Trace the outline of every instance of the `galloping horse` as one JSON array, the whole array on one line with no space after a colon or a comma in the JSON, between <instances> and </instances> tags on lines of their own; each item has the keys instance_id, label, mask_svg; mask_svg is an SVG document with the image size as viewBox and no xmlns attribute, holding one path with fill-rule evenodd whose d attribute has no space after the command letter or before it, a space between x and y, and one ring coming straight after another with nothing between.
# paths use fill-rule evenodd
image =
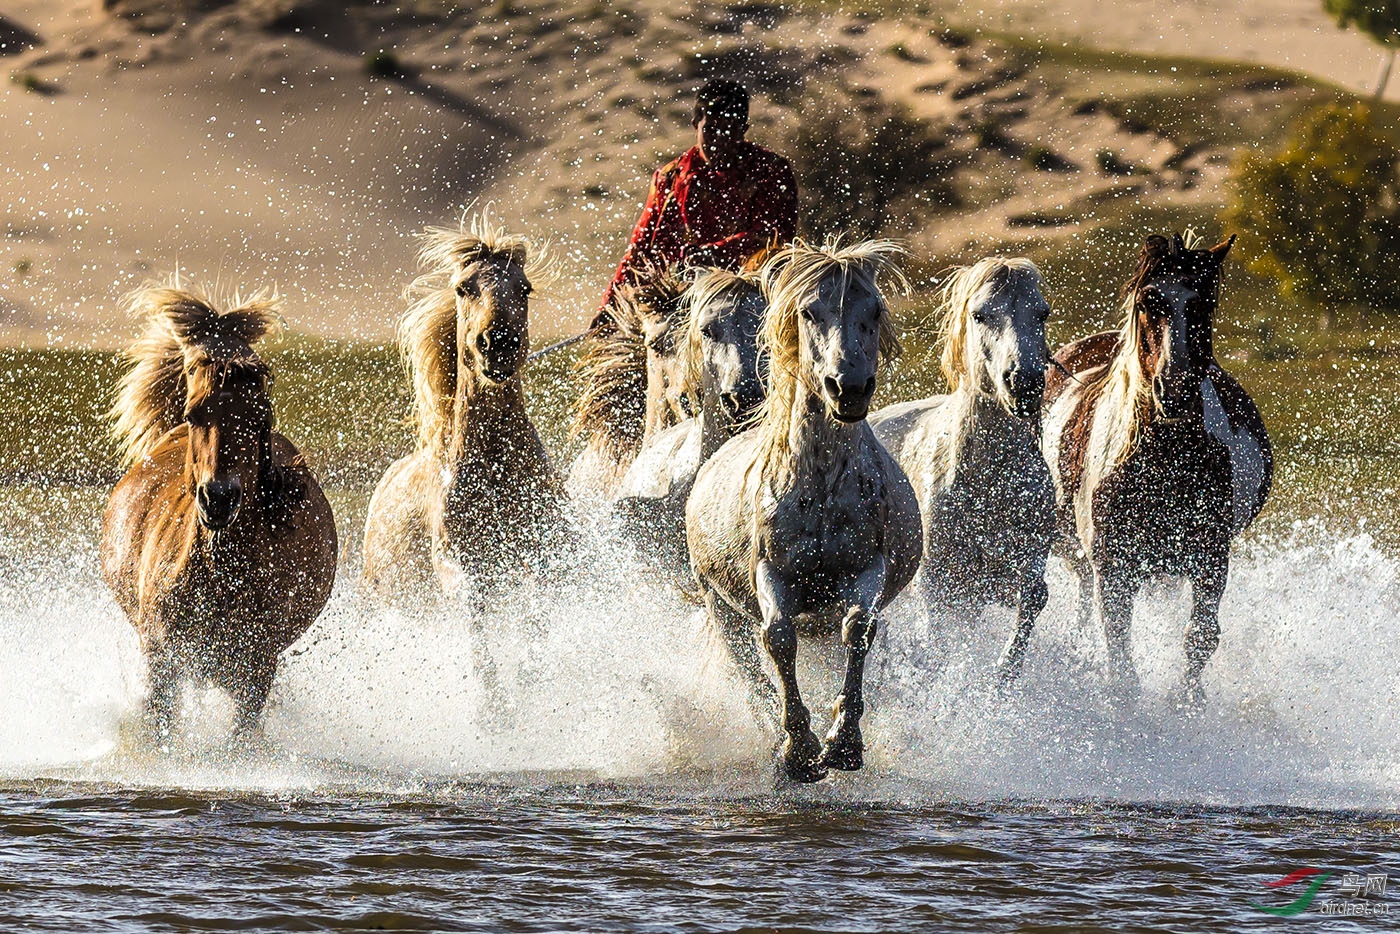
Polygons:
<instances>
[{"instance_id":1,"label":"galloping horse","mask_svg":"<svg viewBox=\"0 0 1400 934\"><path fill-rule=\"evenodd\" d=\"M1120 331L1096 334L1060 349L1055 358L1073 378L1051 377L1047 387L1046 456L1056 474L1062 530L1079 551L1081 619L1087 606L1091 583L1105 631L1112 684L1123 699L1133 699L1139 687L1130 654L1129 629L1134 595L1152 574L1184 575L1192 585L1193 608L1184 639L1187 663L1181 695L1191 709L1203 706L1202 670L1219 642L1218 607L1227 582L1231 538L1245 529L1263 507L1272 479L1272 451L1259 411L1240 385L1215 361L1212 336L1222 264L1235 237L1208 249L1155 235L1145 242L1135 273L1125 287L1124 321Z\"/></svg>"},{"instance_id":2,"label":"galloping horse","mask_svg":"<svg viewBox=\"0 0 1400 934\"><path fill-rule=\"evenodd\" d=\"M148 665L149 688L144 703L145 728L154 740L170 732L182 682L190 676L210 680L231 695L237 707L236 736L247 736L257 729L280 654L312 625L329 598L335 574L338 541L330 506L295 445L275 431L268 389L272 374L252 346L278 326L276 298L264 291L224 312L193 291L152 286L137 291L128 299L131 312L145 319L145 332L126 354L132 366L122 380L114 408L115 430L128 471L115 487L103 520L101 560L104 577L139 636Z\"/></svg>"},{"instance_id":3,"label":"galloping horse","mask_svg":"<svg viewBox=\"0 0 1400 934\"><path fill-rule=\"evenodd\" d=\"M951 394L888 406L869 418L878 438L897 459L913 483L924 519L924 552L920 578L931 622L975 622L986 605L996 602L1018 605L1017 626L997 665L1003 684L1017 677L1030 631L1048 599L1043 573L1055 533L1055 489L1040 448L1040 413L1047 359L1046 324L1050 308L1042 295L1040 271L1027 259L988 258L956 271L942 290L942 366Z\"/></svg>"},{"instance_id":4,"label":"galloping horse","mask_svg":"<svg viewBox=\"0 0 1400 934\"><path fill-rule=\"evenodd\" d=\"M695 415L657 434L643 447L623 478L614 508L628 536L665 571L686 582L690 580L685 534L685 506L700 466L745 425L764 397L758 369L757 333L766 307L757 270L733 272L711 267L698 275L686 291L682 303L686 316L683 341L679 352L685 390Z\"/></svg>"},{"instance_id":5,"label":"galloping horse","mask_svg":"<svg viewBox=\"0 0 1400 934\"><path fill-rule=\"evenodd\" d=\"M644 280L619 288L602 324L589 335L577 368L583 383L571 430L574 437L583 438L586 447L569 470L568 489L577 500L611 501L624 475L639 451L659 433L686 417L684 379L679 351L686 313L680 301L688 283L680 279L673 268L651 269Z\"/></svg>"},{"instance_id":6,"label":"galloping horse","mask_svg":"<svg viewBox=\"0 0 1400 934\"><path fill-rule=\"evenodd\" d=\"M389 466L371 499L365 534L365 578L379 595L434 589L434 575L442 588L453 593L467 577L475 586L472 596L480 601L555 550L567 531L562 484L529 417L520 370L528 354L529 243L492 226L487 218L477 215L466 229L429 228L419 257L424 273L409 287L410 306L398 326L398 341L414 387L413 408L418 437L416 451Z\"/></svg>"},{"instance_id":7,"label":"galloping horse","mask_svg":"<svg viewBox=\"0 0 1400 934\"><path fill-rule=\"evenodd\" d=\"M752 680L759 702L773 698L754 639L756 625L777 671L781 698L784 770L789 778L804 782L819 781L830 768L854 770L862 766L863 665L876 631L878 613L910 582L920 561L920 516L913 488L865 421L875 387L878 362L899 352L896 324L876 283L879 277L905 284L894 262L902 250L889 241L870 241L845 247L830 243L818 249L799 242L777 252L763 267L764 290L770 301L760 333L760 346L769 356L769 386L757 425L731 439L702 466L687 505L686 522L691 561L710 614L739 666ZM814 636L843 642L848 652L845 678L825 744L816 739L795 677L799 622Z\"/></svg>"}]
</instances>

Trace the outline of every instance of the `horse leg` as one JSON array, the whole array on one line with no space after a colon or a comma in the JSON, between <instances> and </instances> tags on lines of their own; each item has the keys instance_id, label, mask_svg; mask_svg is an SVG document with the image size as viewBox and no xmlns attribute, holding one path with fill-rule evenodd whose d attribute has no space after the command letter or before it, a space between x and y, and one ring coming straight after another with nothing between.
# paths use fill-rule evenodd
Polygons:
<instances>
[{"instance_id":1,"label":"horse leg","mask_svg":"<svg viewBox=\"0 0 1400 934\"><path fill-rule=\"evenodd\" d=\"M819 761L822 751L820 743L810 727L810 713L802 701L796 677L797 636L791 597L786 583L779 576L766 557L758 562L755 575L757 595L763 617L763 632L764 644L777 669L785 739L782 750L782 760L786 775L792 780L806 783L818 781L825 777L826 770Z\"/></svg>"},{"instance_id":2,"label":"horse leg","mask_svg":"<svg viewBox=\"0 0 1400 934\"><path fill-rule=\"evenodd\" d=\"M263 711L272 685L276 667L276 656L270 658L259 656L239 666L239 670L227 688L235 703L236 715L233 737L234 743L247 743L257 735L261 727Z\"/></svg>"},{"instance_id":3,"label":"horse leg","mask_svg":"<svg viewBox=\"0 0 1400 934\"><path fill-rule=\"evenodd\" d=\"M780 704L777 692L768 676L763 670L761 658L754 636L752 623L711 591L705 593L706 610L712 625L717 628L736 667L748 683L749 689L746 693L746 700L756 721L760 726L776 732L781 726L779 714Z\"/></svg>"},{"instance_id":4,"label":"horse leg","mask_svg":"<svg viewBox=\"0 0 1400 934\"><path fill-rule=\"evenodd\" d=\"M161 643L147 649L148 687L143 703L142 724L144 734L148 741L157 744L165 743L170 737L180 693L180 679L181 673L173 652L167 644Z\"/></svg>"},{"instance_id":5,"label":"horse leg","mask_svg":"<svg viewBox=\"0 0 1400 934\"><path fill-rule=\"evenodd\" d=\"M1044 578L1045 557L1041 556L1025 573L1021 582L1016 627L997 664L998 683L1001 690L1006 691L1019 676L1026 648L1037 618L1048 602L1048 590Z\"/></svg>"},{"instance_id":6,"label":"horse leg","mask_svg":"<svg viewBox=\"0 0 1400 934\"><path fill-rule=\"evenodd\" d=\"M834 721L822 748L821 765L845 771L859 770L863 764L863 742L859 722L864 710L863 681L865 661L878 627L875 608L884 589L887 566L883 556L877 556L875 564L858 578L854 598L842 623L841 638L847 649L847 662L842 690L833 707Z\"/></svg>"},{"instance_id":7,"label":"horse leg","mask_svg":"<svg viewBox=\"0 0 1400 934\"><path fill-rule=\"evenodd\" d=\"M1198 712L1205 706L1205 694L1201 680L1204 667L1218 646L1220 635L1218 612L1228 576L1227 559L1209 568L1203 569L1191 577L1193 607L1190 621L1185 634L1185 647L1187 664L1182 691L1183 704L1189 711Z\"/></svg>"},{"instance_id":8,"label":"horse leg","mask_svg":"<svg viewBox=\"0 0 1400 934\"><path fill-rule=\"evenodd\" d=\"M1137 583L1122 567L1109 566L1096 569L1096 577L1099 615L1103 621L1108 653L1108 669L1111 691L1116 701L1129 706L1135 703L1140 688L1131 655L1129 637L1133 600Z\"/></svg>"},{"instance_id":9,"label":"horse leg","mask_svg":"<svg viewBox=\"0 0 1400 934\"><path fill-rule=\"evenodd\" d=\"M1076 576L1078 583L1078 592L1076 609L1079 628L1082 632L1092 626L1095 607L1095 573L1093 565L1076 545L1076 550L1068 560L1069 568Z\"/></svg>"}]
</instances>

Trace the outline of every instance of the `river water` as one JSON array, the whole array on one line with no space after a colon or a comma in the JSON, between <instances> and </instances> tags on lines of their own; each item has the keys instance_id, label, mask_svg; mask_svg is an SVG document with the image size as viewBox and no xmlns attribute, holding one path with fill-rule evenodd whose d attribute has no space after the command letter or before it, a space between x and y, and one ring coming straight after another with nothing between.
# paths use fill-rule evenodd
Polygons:
<instances>
[{"instance_id":1,"label":"river water","mask_svg":"<svg viewBox=\"0 0 1400 934\"><path fill-rule=\"evenodd\" d=\"M1187 718L1173 701L1188 601L1176 587L1157 585L1139 598L1133 645L1145 692L1135 711L1113 710L1101 688L1102 636L1075 623L1069 576L1052 562L1051 595L1016 694L998 698L987 676L1012 617L992 612L978 631L929 637L912 606L897 604L872 657L867 769L799 789L776 783L767 740L749 716L742 688L694 611L607 545L574 581L527 585L493 613L486 640L500 675L503 695L489 700L473 669L470 636L454 608L412 614L366 606L346 571L321 622L283 659L261 747L233 753L223 743L232 712L220 694L191 692L174 748L156 754L131 739L144 673L135 637L101 582L87 522L61 535L45 512L17 503L0 554L0 930L1023 930L1257 928L1314 921L1336 930L1391 930L1389 916L1322 916L1321 911L1389 909L1400 876L1400 646L1397 562L1364 534L1339 535L1301 523L1283 538L1238 547L1222 612L1223 643L1207 670L1207 710ZM804 659L804 688L821 724L840 666L813 653ZM1284 919L1259 908L1295 905L1320 875L1275 888L1265 885L1306 866L1330 873L1301 914ZM1352 895L1346 879L1373 878L1371 895Z\"/></svg>"}]
</instances>

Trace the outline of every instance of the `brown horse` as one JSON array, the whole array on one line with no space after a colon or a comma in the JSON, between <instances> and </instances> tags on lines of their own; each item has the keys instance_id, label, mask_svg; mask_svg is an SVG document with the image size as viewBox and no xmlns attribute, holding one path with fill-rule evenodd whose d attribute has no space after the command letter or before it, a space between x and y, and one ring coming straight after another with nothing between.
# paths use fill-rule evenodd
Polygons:
<instances>
[{"instance_id":1,"label":"brown horse","mask_svg":"<svg viewBox=\"0 0 1400 934\"><path fill-rule=\"evenodd\" d=\"M426 270L408 289L412 304L399 324L399 343L413 386L418 449L389 467L371 499L365 534L365 580L381 597L455 591L465 576L474 583L473 599L485 600L501 586L536 566L567 534L563 486L527 413L521 369L528 356L529 244L477 217L464 229L431 229L425 233L419 264Z\"/></svg>"},{"instance_id":2,"label":"brown horse","mask_svg":"<svg viewBox=\"0 0 1400 934\"><path fill-rule=\"evenodd\" d=\"M335 574L338 541L330 506L295 445L275 431L268 386L272 375L252 347L278 325L276 298L264 292L228 311L218 311L208 299L183 288L147 287L130 297L131 311L146 320L145 333L127 352L132 366L121 382L114 410L116 436L129 469L114 490L104 518L101 551L103 573L119 604L138 632L148 664L149 689L144 704L145 724L154 739L169 734L182 682L187 677L207 679L229 693L237 705L236 735L246 736L257 729L280 654L311 626L329 598Z\"/></svg>"},{"instance_id":3,"label":"brown horse","mask_svg":"<svg viewBox=\"0 0 1400 934\"><path fill-rule=\"evenodd\" d=\"M680 352L687 316L681 300L688 283L679 278L674 269L653 270L639 283L621 288L598 325L589 334L577 370L583 383L571 430L574 437L584 440L585 448L569 471L569 490L577 499L611 501L630 465L646 442L687 416L684 365Z\"/></svg>"},{"instance_id":4,"label":"brown horse","mask_svg":"<svg viewBox=\"0 0 1400 934\"><path fill-rule=\"evenodd\" d=\"M1135 273L1124 289L1124 323L1119 331L1096 334L1061 349L1054 358L1064 371L1047 382L1046 455L1056 475L1061 528L1077 554L1082 620L1093 591L1107 638L1110 674L1121 699L1135 698L1138 683L1128 647L1133 597L1146 579L1157 574L1184 576L1192 585L1193 609L1185 637L1187 665L1182 690L1184 704L1195 710L1204 703L1201 672L1220 641L1218 609L1228 576L1230 543L1261 511L1272 481L1272 452L1260 413L1245 391L1214 358L1212 335L1222 264L1235 238L1200 250L1176 235L1149 237Z\"/></svg>"}]
</instances>

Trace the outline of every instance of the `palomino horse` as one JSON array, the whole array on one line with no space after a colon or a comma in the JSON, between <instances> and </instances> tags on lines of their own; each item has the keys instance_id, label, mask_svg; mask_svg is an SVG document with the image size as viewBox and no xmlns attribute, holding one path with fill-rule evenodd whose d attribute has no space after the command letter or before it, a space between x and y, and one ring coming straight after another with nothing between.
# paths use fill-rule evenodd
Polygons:
<instances>
[{"instance_id":1,"label":"palomino horse","mask_svg":"<svg viewBox=\"0 0 1400 934\"><path fill-rule=\"evenodd\" d=\"M1055 358L1073 378L1052 378L1047 388L1046 454L1057 479L1062 530L1079 549L1081 619L1088 601L1090 580L1107 637L1110 676L1120 697L1130 701L1139 689L1128 642L1133 599L1141 584L1154 573L1184 576L1191 582L1193 606L1185 637L1186 667L1182 695L1189 708L1203 705L1202 670L1219 642L1218 607L1227 582L1231 538L1247 527L1263 506L1272 480L1272 451L1259 411L1240 385L1216 361L1211 340L1221 269L1234 237L1206 250L1173 237L1150 236L1142 251L1137 269L1125 288L1124 323L1119 331L1091 335L1060 350Z\"/></svg>"},{"instance_id":2,"label":"palomino horse","mask_svg":"<svg viewBox=\"0 0 1400 934\"><path fill-rule=\"evenodd\" d=\"M103 521L101 556L103 573L121 608L137 630L148 665L149 688L144 703L145 726L153 739L169 733L184 679L210 680L231 695L237 706L236 735L247 736L257 729L280 654L311 626L328 600L335 574L338 540L329 504L297 448L273 428L269 370L252 346L278 326L276 298L264 292L228 311L218 311L208 299L182 288L146 287L129 298L131 311L146 320L144 333L126 354L132 366L122 380L112 415L127 471L114 490Z\"/></svg>"},{"instance_id":3,"label":"palomino horse","mask_svg":"<svg viewBox=\"0 0 1400 934\"><path fill-rule=\"evenodd\" d=\"M864 663L876 631L878 613L910 582L919 564L921 523L916 496L896 461L881 446L865 419L875 388L878 362L899 352L897 328L876 282L882 276L904 285L895 261L902 251L889 241L871 241L844 247L831 243L818 249L799 242L776 253L762 270L769 303L760 334L760 347L769 355L769 389L756 426L732 438L701 467L685 513L691 562L711 615L741 670L751 678L759 701L772 698L772 685L764 675L754 638L756 625L777 672L785 737L781 758L787 777L806 782L821 780L829 768L856 770L864 763L861 733ZM847 650L845 678L825 744L816 739L795 677L798 623L820 639L843 642Z\"/></svg>"},{"instance_id":4,"label":"palomino horse","mask_svg":"<svg viewBox=\"0 0 1400 934\"><path fill-rule=\"evenodd\" d=\"M389 467L371 499L365 534L365 578L380 596L436 591L434 580L451 593L468 577L478 600L539 563L567 534L563 486L527 413L520 370L528 355L529 244L494 227L481 215L464 229L431 228L424 235L419 260L424 272L408 289L412 303L399 324L398 341L412 382L418 448Z\"/></svg>"},{"instance_id":5,"label":"palomino horse","mask_svg":"<svg viewBox=\"0 0 1400 934\"><path fill-rule=\"evenodd\" d=\"M924 519L924 553L920 577L931 623L975 623L985 606L996 602L1018 606L1016 629L997 664L1003 685L1016 677L1032 627L1048 599L1043 575L1055 532L1055 489L1041 450L1039 418L1047 363L1046 329L1049 307L1041 292L1040 271L1027 259L988 258L956 271L942 290L942 366L951 394L888 406L869 419L878 438L899 461L914 485Z\"/></svg>"},{"instance_id":6,"label":"palomino horse","mask_svg":"<svg viewBox=\"0 0 1400 934\"><path fill-rule=\"evenodd\" d=\"M589 335L576 368L584 384L575 411L571 433L585 442L585 448L570 469L568 490L579 501L608 502L614 498L623 476L640 450L660 432L685 418L684 381L679 351L686 314L680 302L688 283L680 279L673 268L652 270L642 281L619 288L601 323Z\"/></svg>"},{"instance_id":7,"label":"palomino horse","mask_svg":"<svg viewBox=\"0 0 1400 934\"><path fill-rule=\"evenodd\" d=\"M748 422L764 395L758 368L757 334L766 307L757 270L734 273L713 267L697 275L683 296L686 324L680 352L686 392L695 415L657 434L639 453L624 476L614 508L628 536L666 572L689 585L691 579L685 536L685 505L700 466Z\"/></svg>"}]
</instances>

